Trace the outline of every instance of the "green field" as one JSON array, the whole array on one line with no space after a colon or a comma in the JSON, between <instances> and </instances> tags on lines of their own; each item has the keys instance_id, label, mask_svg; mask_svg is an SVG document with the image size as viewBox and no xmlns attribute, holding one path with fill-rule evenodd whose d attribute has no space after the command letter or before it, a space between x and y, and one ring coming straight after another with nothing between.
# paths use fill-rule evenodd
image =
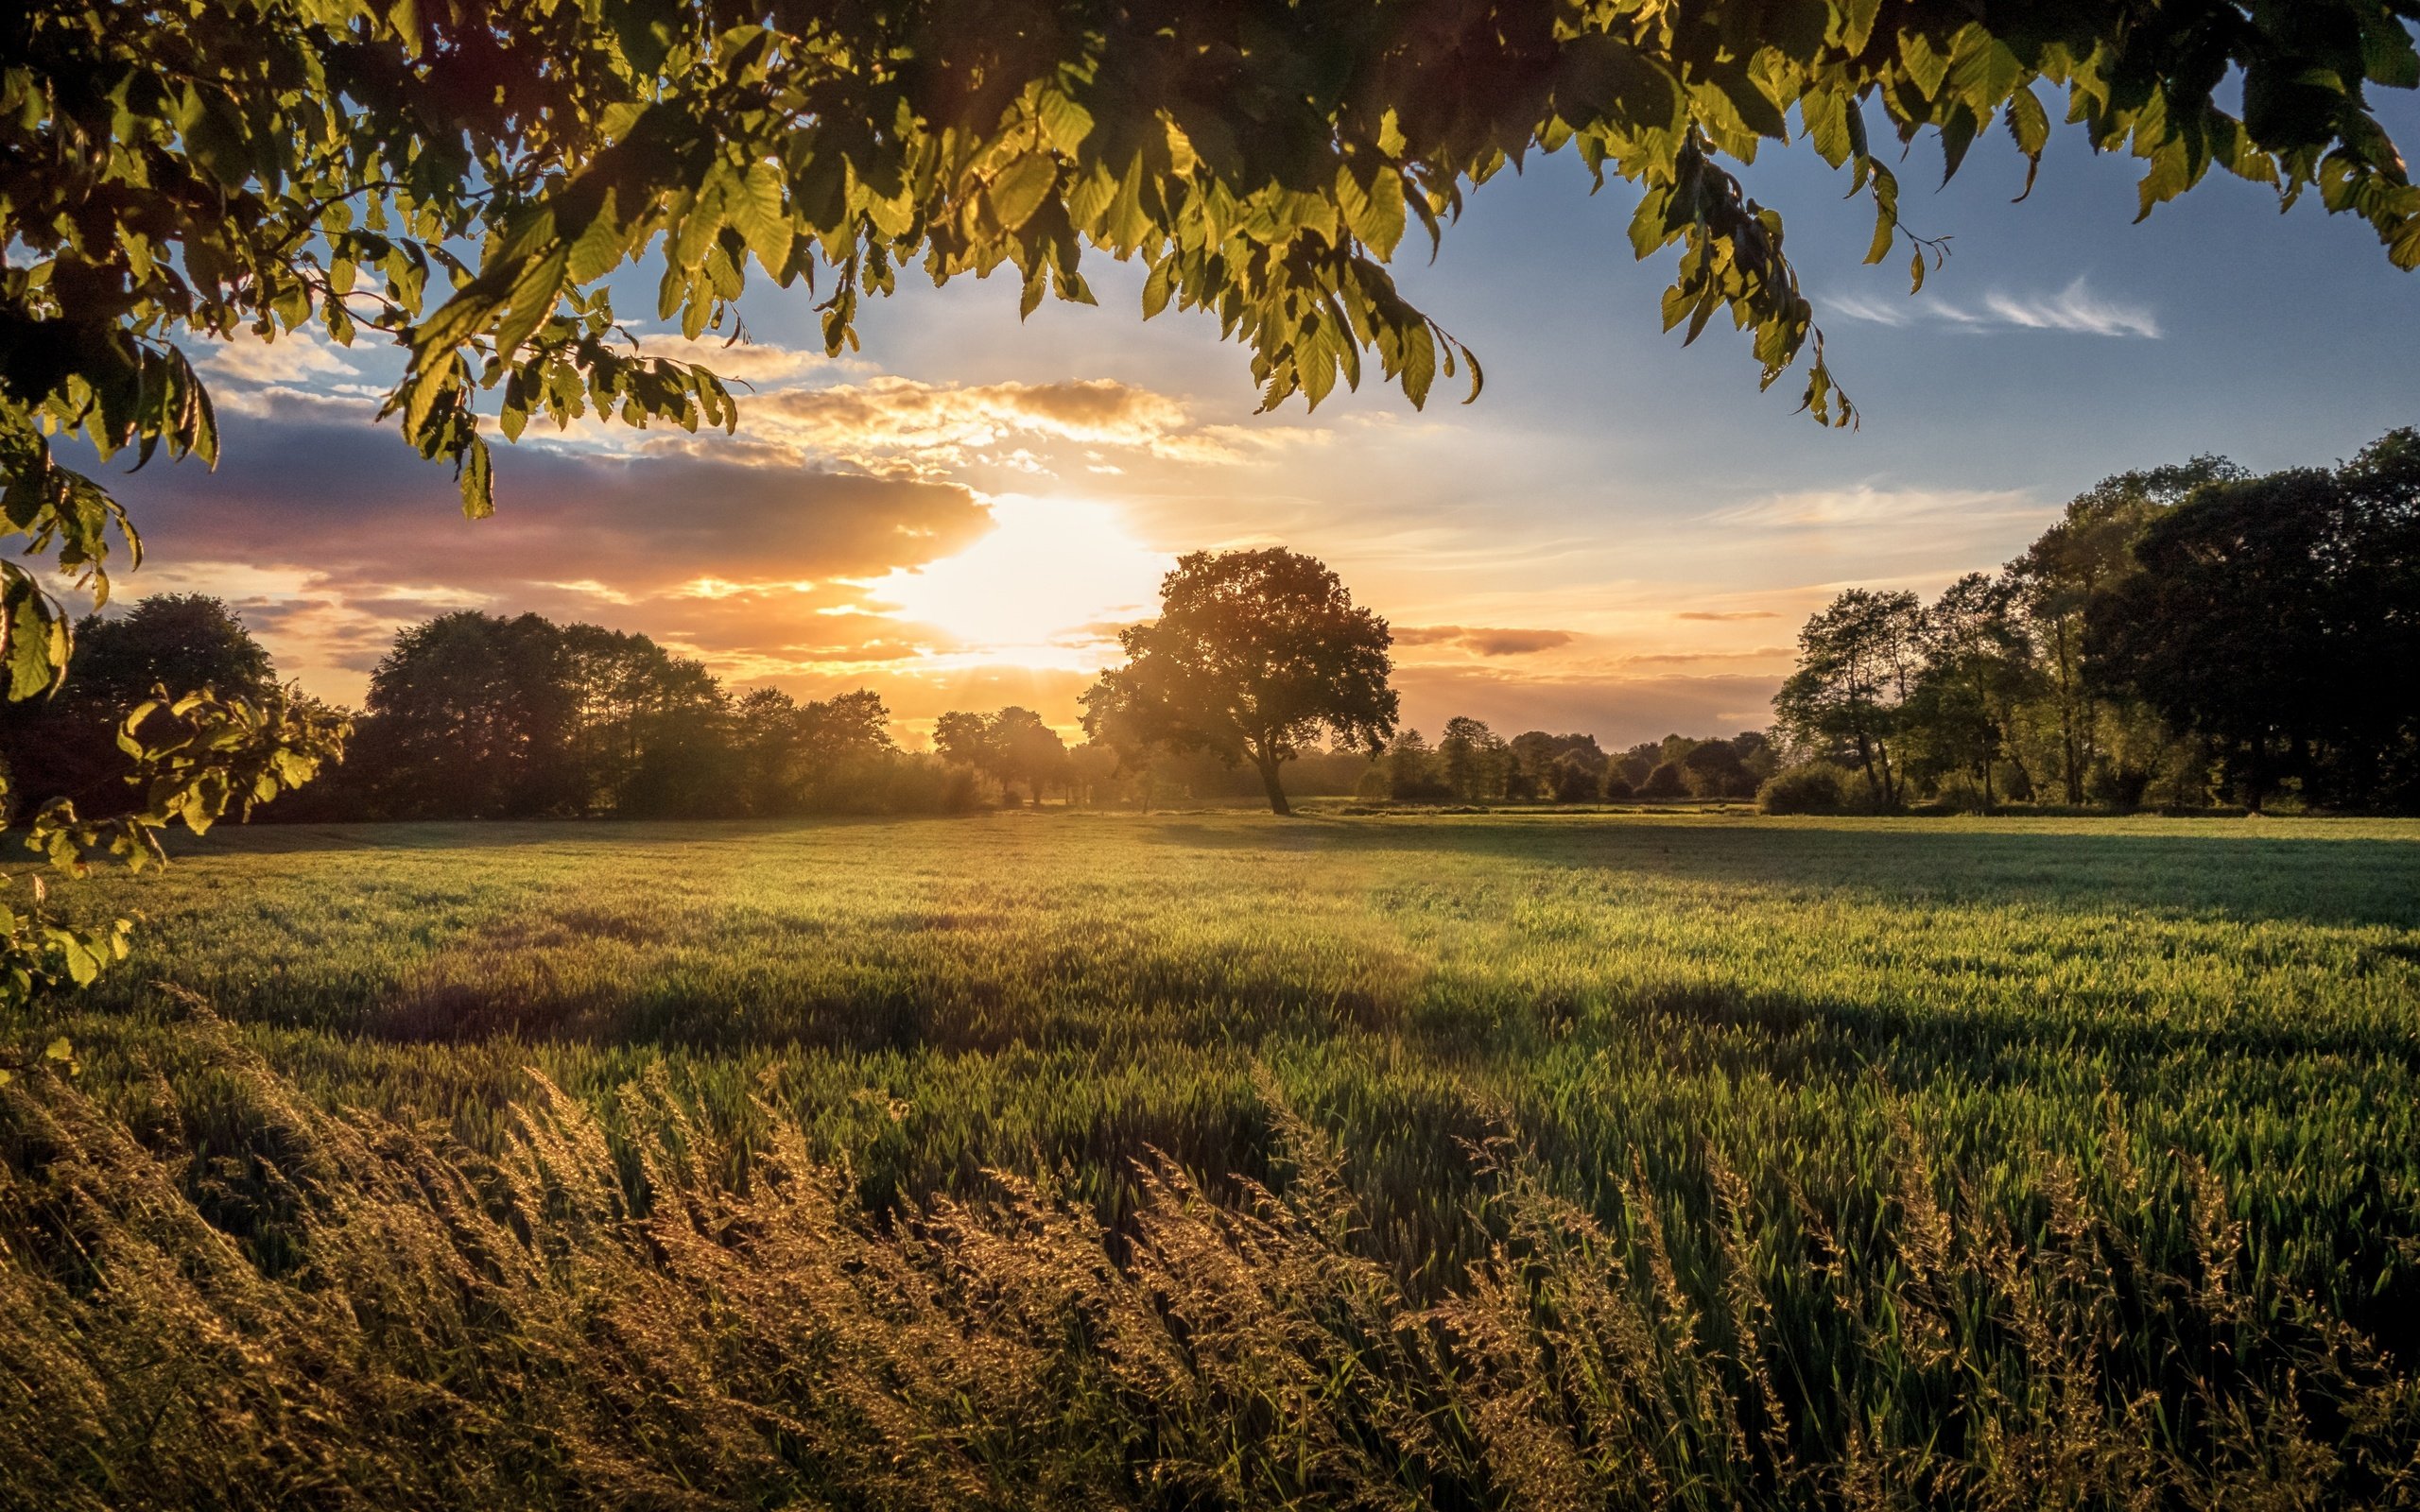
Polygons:
<instances>
[{"instance_id":1,"label":"green field","mask_svg":"<svg viewBox=\"0 0 2420 1512\"><path fill-rule=\"evenodd\" d=\"M1116 815L1045 810L959 819L729 826L475 825L241 830L85 901L142 912L137 957L88 996L14 1025L16 1079L0 1091L0 1503L102 1505L2193 1505L2410 1503L2420 1479L2420 823L2339 820L1779 820L1719 815ZM71 1078L39 1052L63 1033L81 1065Z\"/></svg>"}]
</instances>

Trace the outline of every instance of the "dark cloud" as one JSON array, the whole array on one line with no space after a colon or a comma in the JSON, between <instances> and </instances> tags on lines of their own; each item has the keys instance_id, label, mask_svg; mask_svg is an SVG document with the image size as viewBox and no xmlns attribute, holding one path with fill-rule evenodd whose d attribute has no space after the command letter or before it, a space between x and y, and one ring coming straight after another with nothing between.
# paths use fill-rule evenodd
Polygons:
<instances>
[{"instance_id":1,"label":"dark cloud","mask_svg":"<svg viewBox=\"0 0 2420 1512\"><path fill-rule=\"evenodd\" d=\"M749 585L870 576L951 554L980 535L989 516L963 487L785 468L745 467L695 455L594 456L533 447L498 447L497 515L479 523L462 519L449 470L422 461L390 433L363 423L234 421L228 425L227 462L215 475L189 465L153 468L117 481L158 559L182 564L214 561L305 570L359 593L354 607L387 599L402 610L419 589L440 588L524 598L549 586L577 585L605 602L668 593L704 577Z\"/></svg>"},{"instance_id":2,"label":"dark cloud","mask_svg":"<svg viewBox=\"0 0 2420 1512\"><path fill-rule=\"evenodd\" d=\"M1712 611L1693 610L1678 612L1674 617L1685 621L1729 622L1778 618L1776 611L1764 610Z\"/></svg>"}]
</instances>

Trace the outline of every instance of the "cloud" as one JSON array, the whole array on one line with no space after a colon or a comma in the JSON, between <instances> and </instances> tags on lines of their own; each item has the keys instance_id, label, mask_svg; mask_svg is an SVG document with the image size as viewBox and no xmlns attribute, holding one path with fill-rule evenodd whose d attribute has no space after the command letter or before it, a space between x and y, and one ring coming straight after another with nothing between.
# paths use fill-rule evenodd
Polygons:
<instances>
[{"instance_id":1,"label":"cloud","mask_svg":"<svg viewBox=\"0 0 2420 1512\"><path fill-rule=\"evenodd\" d=\"M201 344L199 359L208 379L220 379L251 384L301 384L319 378L358 378L359 372L343 349L308 329L281 335L275 340L264 340L248 331L225 341Z\"/></svg>"},{"instance_id":2,"label":"cloud","mask_svg":"<svg viewBox=\"0 0 2420 1512\"><path fill-rule=\"evenodd\" d=\"M779 390L742 402L743 434L804 458L838 462L871 472L927 474L958 469L977 460L1031 472L1041 466L1030 446L1042 443L1065 443L1086 448L1097 460L1103 448L1149 451L1182 439L1192 445L1201 438L1183 436L1189 420L1182 403L1145 388L1108 379L965 387L882 377L868 384Z\"/></svg>"},{"instance_id":3,"label":"cloud","mask_svg":"<svg viewBox=\"0 0 2420 1512\"><path fill-rule=\"evenodd\" d=\"M1572 632L1550 629L1472 627L1452 625L1425 627L1392 627L1394 643L1406 646L1453 645L1488 658L1531 654L1571 644L1577 638Z\"/></svg>"},{"instance_id":4,"label":"cloud","mask_svg":"<svg viewBox=\"0 0 2420 1512\"><path fill-rule=\"evenodd\" d=\"M452 609L532 610L559 618L604 618L701 655L787 665L833 654L860 659L898 625L876 616L845 629L818 611L864 604L863 582L963 550L992 524L985 503L960 485L796 467L775 470L681 455L604 455L523 448L499 451L496 516L466 522L448 471L421 461L393 434L364 423L330 423L318 409L297 407L292 420L231 419L227 461L216 474L189 466L147 469L115 483L144 528L153 562L128 585L136 593L188 587L229 594L267 634L285 669L321 677L323 690L350 696L351 678L373 662L395 628Z\"/></svg>"},{"instance_id":5,"label":"cloud","mask_svg":"<svg viewBox=\"0 0 2420 1512\"><path fill-rule=\"evenodd\" d=\"M1741 610L1730 611L1688 610L1677 612L1674 617L1682 621L1729 622L1776 618L1779 614L1771 610Z\"/></svg>"},{"instance_id":6,"label":"cloud","mask_svg":"<svg viewBox=\"0 0 2420 1512\"><path fill-rule=\"evenodd\" d=\"M1976 332L2014 329L2050 331L2103 336L2157 339L2163 333L2155 316L2147 309L2118 303L2093 293L2081 275L2055 294L2020 295L1996 290L1983 295L1979 307L1971 307L1931 295L1893 301L1855 293L1837 294L1824 301L1824 306L1849 318L1893 327L1930 324Z\"/></svg>"},{"instance_id":7,"label":"cloud","mask_svg":"<svg viewBox=\"0 0 2420 1512\"><path fill-rule=\"evenodd\" d=\"M1964 524L2030 519L2043 513L2042 507L2022 490L1888 489L1859 484L1843 488L1800 490L1772 495L1711 513L1707 519L1721 525L1789 529L1904 528L1942 522Z\"/></svg>"}]
</instances>

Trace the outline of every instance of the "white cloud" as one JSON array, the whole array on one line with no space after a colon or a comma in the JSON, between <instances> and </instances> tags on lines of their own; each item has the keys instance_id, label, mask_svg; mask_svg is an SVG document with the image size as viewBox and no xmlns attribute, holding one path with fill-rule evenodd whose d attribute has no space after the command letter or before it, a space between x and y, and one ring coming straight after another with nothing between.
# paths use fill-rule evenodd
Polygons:
<instances>
[{"instance_id":1,"label":"white cloud","mask_svg":"<svg viewBox=\"0 0 2420 1512\"><path fill-rule=\"evenodd\" d=\"M214 377L267 385L302 384L320 377L358 378L359 373L343 350L314 332L306 330L283 334L270 342L246 332L228 341L210 343L201 361Z\"/></svg>"},{"instance_id":2,"label":"white cloud","mask_svg":"<svg viewBox=\"0 0 2420 1512\"><path fill-rule=\"evenodd\" d=\"M1802 490L1775 494L1712 513L1707 519L1723 525L1793 529L1824 529L1898 527L1949 519L1968 525L1979 522L2030 519L2042 513L2042 507L2025 491L1887 489L1859 484L1845 488Z\"/></svg>"},{"instance_id":3,"label":"white cloud","mask_svg":"<svg viewBox=\"0 0 2420 1512\"><path fill-rule=\"evenodd\" d=\"M2117 302L2092 292L2082 275L2054 294L2019 295L1998 290L1986 293L1976 308L1930 295L1894 301L1858 294L1841 294L1824 301L1824 306L1849 318L1893 327L1926 323L1973 331L2000 330L2041 330L2106 336L2157 339L2163 333L2155 316L2147 309Z\"/></svg>"}]
</instances>

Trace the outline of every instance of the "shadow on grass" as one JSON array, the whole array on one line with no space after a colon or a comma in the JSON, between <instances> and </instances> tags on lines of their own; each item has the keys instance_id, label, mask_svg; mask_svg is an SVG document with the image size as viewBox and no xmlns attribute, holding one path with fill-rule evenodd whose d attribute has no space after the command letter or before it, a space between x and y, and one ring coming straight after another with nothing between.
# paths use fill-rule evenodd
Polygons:
<instances>
[{"instance_id":1,"label":"shadow on grass","mask_svg":"<svg viewBox=\"0 0 2420 1512\"><path fill-rule=\"evenodd\" d=\"M2139 829L1979 830L1919 819L1818 826L1731 822L1691 823L1620 816L1563 821L1330 821L1293 828L1288 846L1352 854L1484 858L1551 868L1636 872L1686 881L1959 902L2018 901L2059 906L2160 909L2243 919L2420 929L2420 826L2408 838L2261 833L2253 820L2239 833L2148 833ZM1247 828L1170 823L1150 836L1157 844L1213 850L1271 850L1269 834Z\"/></svg>"}]
</instances>

